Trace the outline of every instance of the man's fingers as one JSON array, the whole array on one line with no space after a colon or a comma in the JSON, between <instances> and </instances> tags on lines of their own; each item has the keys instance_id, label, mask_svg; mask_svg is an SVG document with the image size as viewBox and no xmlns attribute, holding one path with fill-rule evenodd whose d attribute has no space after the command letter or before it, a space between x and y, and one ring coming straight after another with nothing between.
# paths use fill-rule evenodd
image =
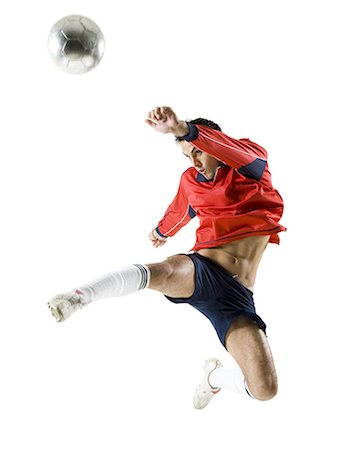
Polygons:
<instances>
[{"instance_id":1,"label":"man's fingers","mask_svg":"<svg viewBox=\"0 0 337 450\"><path fill-rule=\"evenodd\" d=\"M154 240L156 241L152 241L153 246L156 248L157 248L165 244L166 242L166 240L163 241L159 240Z\"/></svg>"},{"instance_id":2,"label":"man's fingers","mask_svg":"<svg viewBox=\"0 0 337 450\"><path fill-rule=\"evenodd\" d=\"M167 117L165 113L165 111L163 107L156 107L151 111L150 116L153 120L160 121L166 121Z\"/></svg>"},{"instance_id":3,"label":"man's fingers","mask_svg":"<svg viewBox=\"0 0 337 450\"><path fill-rule=\"evenodd\" d=\"M161 109L160 107L156 107L154 111L154 118L157 120L163 120L163 114L161 113Z\"/></svg>"},{"instance_id":4,"label":"man's fingers","mask_svg":"<svg viewBox=\"0 0 337 450\"><path fill-rule=\"evenodd\" d=\"M149 112L148 112L147 116L145 120L145 123L153 128L155 128L158 123L154 116L154 110L153 110Z\"/></svg>"},{"instance_id":5,"label":"man's fingers","mask_svg":"<svg viewBox=\"0 0 337 450\"><path fill-rule=\"evenodd\" d=\"M153 124L158 124L159 120L161 122L165 122L167 121L170 114L174 114L170 107L164 106L162 107L156 107L148 113L147 120L152 121ZM147 123L150 125L148 122Z\"/></svg>"},{"instance_id":6,"label":"man's fingers","mask_svg":"<svg viewBox=\"0 0 337 450\"><path fill-rule=\"evenodd\" d=\"M155 124L159 123L158 122L158 121L150 117L147 117L146 122L148 121L151 123L149 123L150 125Z\"/></svg>"},{"instance_id":7,"label":"man's fingers","mask_svg":"<svg viewBox=\"0 0 337 450\"><path fill-rule=\"evenodd\" d=\"M156 123L150 119L147 118L145 121L146 124L153 128L154 128L156 127Z\"/></svg>"},{"instance_id":8,"label":"man's fingers","mask_svg":"<svg viewBox=\"0 0 337 450\"><path fill-rule=\"evenodd\" d=\"M171 108L166 106L162 106L160 109L161 113L166 116L168 113L172 113L173 112Z\"/></svg>"}]
</instances>

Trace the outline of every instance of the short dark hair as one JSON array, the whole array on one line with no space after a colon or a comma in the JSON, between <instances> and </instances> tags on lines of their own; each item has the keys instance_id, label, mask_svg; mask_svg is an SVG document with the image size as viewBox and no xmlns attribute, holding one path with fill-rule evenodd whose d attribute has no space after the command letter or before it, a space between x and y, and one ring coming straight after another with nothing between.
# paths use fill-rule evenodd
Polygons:
<instances>
[{"instance_id":1,"label":"short dark hair","mask_svg":"<svg viewBox=\"0 0 337 450\"><path fill-rule=\"evenodd\" d=\"M221 131L221 129L219 125L212 121L207 119L202 118L199 118L189 121L189 123L199 125L203 125L216 130Z\"/></svg>"},{"instance_id":2,"label":"short dark hair","mask_svg":"<svg viewBox=\"0 0 337 450\"><path fill-rule=\"evenodd\" d=\"M221 131L221 129L219 125L212 121L207 119L201 118L196 118L198 119L188 120L187 122L192 124L199 125L207 126L208 127L216 130ZM184 140L180 137L176 137L176 141L179 141L177 142Z\"/></svg>"}]
</instances>

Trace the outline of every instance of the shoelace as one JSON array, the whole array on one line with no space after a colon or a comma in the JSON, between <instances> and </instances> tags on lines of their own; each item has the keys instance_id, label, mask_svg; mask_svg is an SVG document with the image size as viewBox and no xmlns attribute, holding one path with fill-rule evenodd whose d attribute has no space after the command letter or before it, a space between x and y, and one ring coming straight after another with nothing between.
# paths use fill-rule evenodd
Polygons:
<instances>
[{"instance_id":1,"label":"shoelace","mask_svg":"<svg viewBox=\"0 0 337 450\"><path fill-rule=\"evenodd\" d=\"M73 297L68 300L71 305L73 306L77 304L81 304L81 300L79 296L76 298L77 297Z\"/></svg>"}]
</instances>

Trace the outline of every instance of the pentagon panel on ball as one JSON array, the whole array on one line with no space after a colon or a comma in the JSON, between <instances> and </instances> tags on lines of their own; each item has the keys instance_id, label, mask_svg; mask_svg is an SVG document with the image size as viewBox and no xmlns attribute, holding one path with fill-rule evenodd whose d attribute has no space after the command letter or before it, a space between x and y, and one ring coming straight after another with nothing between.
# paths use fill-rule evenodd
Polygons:
<instances>
[{"instance_id":1,"label":"pentagon panel on ball","mask_svg":"<svg viewBox=\"0 0 337 450\"><path fill-rule=\"evenodd\" d=\"M102 58L104 53L105 45L104 37L102 32L95 22L85 16L77 15L70 15L61 19L55 23L50 32L48 40L48 49L51 57L55 64L61 69L69 73L78 74L86 73L96 67Z\"/></svg>"}]
</instances>

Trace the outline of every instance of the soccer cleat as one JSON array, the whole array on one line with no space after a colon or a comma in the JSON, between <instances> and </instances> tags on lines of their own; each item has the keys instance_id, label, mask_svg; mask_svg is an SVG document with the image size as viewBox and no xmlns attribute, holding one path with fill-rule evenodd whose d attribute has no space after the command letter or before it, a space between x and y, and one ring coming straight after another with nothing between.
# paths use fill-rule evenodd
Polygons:
<instances>
[{"instance_id":1,"label":"soccer cleat","mask_svg":"<svg viewBox=\"0 0 337 450\"><path fill-rule=\"evenodd\" d=\"M78 291L74 291L64 294L60 294L55 296L48 302L48 306L52 314L55 318L57 322L61 322L67 319L71 314L87 305L89 303L82 294Z\"/></svg>"},{"instance_id":2,"label":"soccer cleat","mask_svg":"<svg viewBox=\"0 0 337 450\"><path fill-rule=\"evenodd\" d=\"M204 368L204 375L201 383L196 390L193 400L194 406L197 409L201 409L205 408L217 392L218 393L222 388L212 387L209 383L209 377L212 372L216 369L223 366L221 362L218 359L212 358L206 361Z\"/></svg>"}]
</instances>

